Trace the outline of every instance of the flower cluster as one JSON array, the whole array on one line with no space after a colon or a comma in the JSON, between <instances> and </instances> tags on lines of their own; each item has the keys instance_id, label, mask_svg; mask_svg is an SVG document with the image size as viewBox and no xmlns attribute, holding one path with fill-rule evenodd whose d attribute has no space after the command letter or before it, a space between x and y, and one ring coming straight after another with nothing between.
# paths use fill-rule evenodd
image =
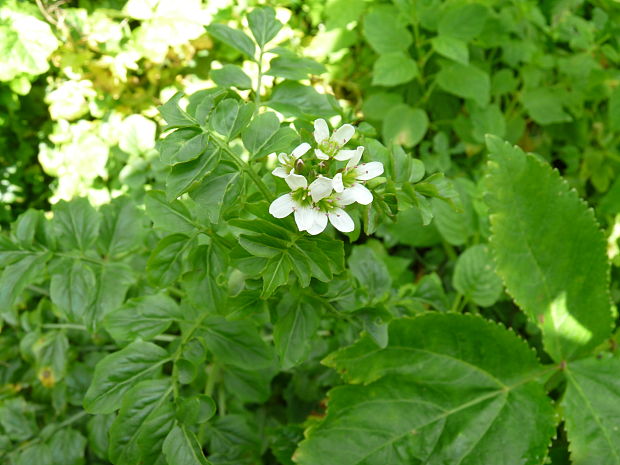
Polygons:
<instances>
[{"instance_id":1,"label":"flower cluster","mask_svg":"<svg viewBox=\"0 0 620 465\"><path fill-rule=\"evenodd\" d=\"M283 153L278 155L279 166L273 170L272 174L285 180L292 192L281 196L271 203L269 211L275 218L283 218L293 213L297 225L300 231L306 231L312 235L319 234L326 228L328 221L339 231L347 233L354 230L354 221L343 208L356 202L365 205L371 204L374 195L363 183L382 174L384 169L381 162L360 163L365 148L360 146L355 149L347 149L343 148L354 135L355 129L351 124L345 124L338 128L331 136L326 121L318 118L314 124L314 138L317 145L314 149L314 157L303 157L311 150L311 145L305 142L294 149L290 155ZM338 162L346 162L346 166L338 166Z\"/></svg>"}]
</instances>

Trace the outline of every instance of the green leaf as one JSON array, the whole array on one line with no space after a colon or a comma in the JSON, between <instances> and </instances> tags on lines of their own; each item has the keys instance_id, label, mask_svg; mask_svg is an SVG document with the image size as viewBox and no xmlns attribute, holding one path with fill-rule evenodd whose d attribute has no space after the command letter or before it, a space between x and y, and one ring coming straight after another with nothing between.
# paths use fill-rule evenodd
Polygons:
<instances>
[{"instance_id":1,"label":"green leaf","mask_svg":"<svg viewBox=\"0 0 620 465\"><path fill-rule=\"evenodd\" d=\"M104 327L114 339L121 342L134 340L138 338L149 340L166 331L172 322L183 317L176 302L164 293L139 297L129 300L126 304L105 316Z\"/></svg>"},{"instance_id":2,"label":"green leaf","mask_svg":"<svg viewBox=\"0 0 620 465\"><path fill-rule=\"evenodd\" d=\"M490 79L488 73L472 65L466 65L459 63L448 63L442 67L436 78L439 86L447 92L467 99L471 99L481 106L485 106L489 102L490 96Z\"/></svg>"},{"instance_id":3,"label":"green leaf","mask_svg":"<svg viewBox=\"0 0 620 465\"><path fill-rule=\"evenodd\" d=\"M144 463L150 463L160 455L164 439L173 426L174 418L174 409L171 401L172 387L169 378L142 381L129 390L123 399L118 415L112 424L109 431L109 459L114 463L129 465L138 465Z\"/></svg>"},{"instance_id":4,"label":"green leaf","mask_svg":"<svg viewBox=\"0 0 620 465\"><path fill-rule=\"evenodd\" d=\"M115 417L114 413L105 415L95 415L90 417L87 425L88 433L89 449L99 458L103 460L108 460L108 456L107 451L109 442L108 437L110 428Z\"/></svg>"},{"instance_id":5,"label":"green leaf","mask_svg":"<svg viewBox=\"0 0 620 465\"><path fill-rule=\"evenodd\" d=\"M53 219L53 223L60 240L64 247L69 250L78 249L84 251L90 247L96 240L99 234L100 220L100 216L85 198L77 198L67 202L62 200L53 206L52 211L54 215Z\"/></svg>"},{"instance_id":6,"label":"green leaf","mask_svg":"<svg viewBox=\"0 0 620 465\"><path fill-rule=\"evenodd\" d=\"M362 464L369 465L426 463L472 463L491 464L540 463L545 456L550 439L555 433L555 411L539 380L549 371L542 369L530 348L510 331L477 317L428 313L416 318L395 320L389 326L389 345L382 350L368 337L328 357L324 363L342 372L348 381L356 384L333 388L329 394L327 415L318 423L309 428L295 455L295 461L301 465L339 464L344 465Z\"/></svg>"},{"instance_id":7,"label":"green leaf","mask_svg":"<svg viewBox=\"0 0 620 465\"><path fill-rule=\"evenodd\" d=\"M185 111L179 107L179 102L184 95L182 92L177 92L174 96L169 99L166 103L158 107L159 112L168 124L165 129L177 128L198 127L199 125L197 121Z\"/></svg>"},{"instance_id":8,"label":"green leaf","mask_svg":"<svg viewBox=\"0 0 620 465\"><path fill-rule=\"evenodd\" d=\"M620 131L620 87L616 87L612 92L609 99L608 108L608 114L609 126L612 131Z\"/></svg>"},{"instance_id":9,"label":"green leaf","mask_svg":"<svg viewBox=\"0 0 620 465\"><path fill-rule=\"evenodd\" d=\"M457 291L476 304L483 307L487 307L493 305L499 298L503 289L502 283L495 271L495 267L487 245L479 244L469 248L458 257L455 267L453 281L454 286Z\"/></svg>"},{"instance_id":10,"label":"green leaf","mask_svg":"<svg viewBox=\"0 0 620 465\"><path fill-rule=\"evenodd\" d=\"M372 84L389 87L394 86L408 82L418 76L418 68L416 62L412 60L409 56L402 52L392 52L380 55L373 65L373 75Z\"/></svg>"},{"instance_id":11,"label":"green leaf","mask_svg":"<svg viewBox=\"0 0 620 465\"><path fill-rule=\"evenodd\" d=\"M221 101L216 107L210 122L214 130L225 137L227 141L232 139L238 135L240 131L244 129L249 123L254 112L255 106L253 103L240 104L235 99L229 98Z\"/></svg>"},{"instance_id":12,"label":"green leaf","mask_svg":"<svg viewBox=\"0 0 620 465\"><path fill-rule=\"evenodd\" d=\"M265 44L272 40L284 25L275 17L275 11L269 7L262 7L260 8L254 8L247 16L248 24L253 35L257 43L261 49L264 48Z\"/></svg>"},{"instance_id":13,"label":"green leaf","mask_svg":"<svg viewBox=\"0 0 620 465\"><path fill-rule=\"evenodd\" d=\"M165 287L171 284L178 279L184 269L183 258L186 251L192 244L193 240L183 234L173 234L163 238L152 251L146 266L147 275L149 280L160 287Z\"/></svg>"},{"instance_id":14,"label":"green leaf","mask_svg":"<svg viewBox=\"0 0 620 465\"><path fill-rule=\"evenodd\" d=\"M44 334L38 338L32 347L32 352L35 358L37 370L37 376L45 387L53 387L55 383L62 381L66 374L67 368L69 343L65 334L59 331L53 331Z\"/></svg>"},{"instance_id":15,"label":"green leaf","mask_svg":"<svg viewBox=\"0 0 620 465\"><path fill-rule=\"evenodd\" d=\"M307 79L312 75L320 75L327 71L323 65L309 58L299 56L285 48L278 47L269 51L272 53L276 53L279 55L270 61L270 67L266 74L270 76L279 77L292 80L300 80Z\"/></svg>"},{"instance_id":16,"label":"green leaf","mask_svg":"<svg viewBox=\"0 0 620 465\"><path fill-rule=\"evenodd\" d=\"M494 135L500 137L504 137L506 130L506 123L501 110L498 105L492 104L482 108L475 106L470 111L472 127L472 134L475 140L481 143L485 141L485 136L488 134Z\"/></svg>"},{"instance_id":17,"label":"green leaf","mask_svg":"<svg viewBox=\"0 0 620 465\"><path fill-rule=\"evenodd\" d=\"M521 97L522 102L527 111L534 121L542 125L557 123L567 122L572 120L571 116L563 110L564 93L550 89L541 87L533 89L527 89L522 92Z\"/></svg>"},{"instance_id":18,"label":"green leaf","mask_svg":"<svg viewBox=\"0 0 620 465\"><path fill-rule=\"evenodd\" d=\"M2 59L2 66L0 66L0 81L10 81L23 74L35 76L46 72L49 68L49 56L59 46L59 42L56 38L49 24L36 18L34 15L23 12L5 3L0 9L0 36L4 37L0 44L0 55Z\"/></svg>"},{"instance_id":19,"label":"green leaf","mask_svg":"<svg viewBox=\"0 0 620 465\"><path fill-rule=\"evenodd\" d=\"M571 462L575 465L620 465L620 407L617 400L620 395L620 360L606 356L602 359L590 358L567 363L564 372L567 382L567 387L562 402L568 436L570 442Z\"/></svg>"},{"instance_id":20,"label":"green leaf","mask_svg":"<svg viewBox=\"0 0 620 465\"><path fill-rule=\"evenodd\" d=\"M176 425L170 432L166 438L163 445L163 452L169 465L210 465L201 450L201 446L193 433L186 430L184 426L180 426Z\"/></svg>"},{"instance_id":21,"label":"green leaf","mask_svg":"<svg viewBox=\"0 0 620 465\"><path fill-rule=\"evenodd\" d=\"M457 38L445 35L441 35L431 39L431 44L436 52L445 57L451 59L464 65L469 65L469 50L466 42Z\"/></svg>"},{"instance_id":22,"label":"green leaf","mask_svg":"<svg viewBox=\"0 0 620 465\"><path fill-rule=\"evenodd\" d=\"M70 321L82 323L89 308L94 302L97 284L95 273L90 266L86 265L80 260L64 260L64 266L60 267L60 272L52 275L50 286L50 297L52 301L62 312L65 317Z\"/></svg>"},{"instance_id":23,"label":"green leaf","mask_svg":"<svg viewBox=\"0 0 620 465\"><path fill-rule=\"evenodd\" d=\"M37 444L36 443L29 446L20 453L17 459L14 463L16 465L30 465L34 464L41 465L58 465L52 462L52 452L49 446L46 444L41 443Z\"/></svg>"},{"instance_id":24,"label":"green leaf","mask_svg":"<svg viewBox=\"0 0 620 465\"><path fill-rule=\"evenodd\" d=\"M446 9L441 16L438 26L438 31L441 36L447 36L459 39L466 42L470 41L478 35L482 30L489 15L488 8L484 5L476 3L458 4Z\"/></svg>"},{"instance_id":25,"label":"green leaf","mask_svg":"<svg viewBox=\"0 0 620 465\"><path fill-rule=\"evenodd\" d=\"M297 134L291 127L280 127L280 122L277 116L272 112L266 112L256 116L248 126L241 134L241 137L244 145L253 158L258 158L273 152L288 152L293 142L299 138Z\"/></svg>"},{"instance_id":26,"label":"green leaf","mask_svg":"<svg viewBox=\"0 0 620 465\"><path fill-rule=\"evenodd\" d=\"M401 145L410 148L416 146L423 138L428 128L428 117L425 111L419 108L413 108L405 104L398 104L391 109L387 114L383 122L383 136L385 141Z\"/></svg>"},{"instance_id":27,"label":"green leaf","mask_svg":"<svg viewBox=\"0 0 620 465\"><path fill-rule=\"evenodd\" d=\"M166 196L169 201L177 198L198 183L218 165L220 157L220 150L213 144L209 144L205 151L196 159L185 163L180 163L173 166L166 179Z\"/></svg>"},{"instance_id":28,"label":"green leaf","mask_svg":"<svg viewBox=\"0 0 620 465\"><path fill-rule=\"evenodd\" d=\"M219 69L214 69L210 71L210 77L217 85L224 88L235 87L242 90L251 89L252 87L252 83L250 77L238 66L230 64L225 64Z\"/></svg>"},{"instance_id":29,"label":"green leaf","mask_svg":"<svg viewBox=\"0 0 620 465\"><path fill-rule=\"evenodd\" d=\"M20 215L16 221L11 225L12 236L17 244L25 248L29 248L33 243L37 228L42 222L44 217L43 212L35 210L29 209L27 211Z\"/></svg>"},{"instance_id":30,"label":"green leaf","mask_svg":"<svg viewBox=\"0 0 620 465\"><path fill-rule=\"evenodd\" d=\"M488 193L486 199L490 212L492 235L491 244L496 261L498 274L502 277L508 291L515 301L542 330L545 349L557 361L574 358L588 353L610 335L612 321L609 288L609 264L607 259L605 237L599 229L592 211L551 167L532 155L525 155L520 149L491 136L487 140L490 156L485 187ZM588 270L576 277L575 270Z\"/></svg>"},{"instance_id":31,"label":"green leaf","mask_svg":"<svg viewBox=\"0 0 620 465\"><path fill-rule=\"evenodd\" d=\"M399 18L398 11L393 6L382 5L374 8L365 16L363 33L370 46L377 52L381 54L393 52L405 52L413 42L413 37Z\"/></svg>"},{"instance_id":32,"label":"green leaf","mask_svg":"<svg viewBox=\"0 0 620 465\"><path fill-rule=\"evenodd\" d=\"M214 313L225 313L226 306L227 290L220 277L227 269L228 250L225 250L220 246L213 242L208 245L201 245L194 249L190 257L189 263L191 271L187 273L183 276L182 285L186 291L189 299L195 306L200 307L204 306L204 302L209 302Z\"/></svg>"},{"instance_id":33,"label":"green leaf","mask_svg":"<svg viewBox=\"0 0 620 465\"><path fill-rule=\"evenodd\" d=\"M53 465L84 465L84 460L85 450L87 442L85 437L81 433L74 429L67 428L63 428L54 433L50 439L49 442Z\"/></svg>"},{"instance_id":34,"label":"green leaf","mask_svg":"<svg viewBox=\"0 0 620 465\"><path fill-rule=\"evenodd\" d=\"M0 425L2 426L4 434L14 441L23 441L27 440L39 432L35 419L33 408L21 397L11 398L0 401Z\"/></svg>"},{"instance_id":35,"label":"green leaf","mask_svg":"<svg viewBox=\"0 0 620 465\"><path fill-rule=\"evenodd\" d=\"M14 311L14 307L18 299L27 286L33 282L41 271L46 262L51 258L51 254L47 253L41 254L32 254L23 256L20 260L4 268L0 277L0 316L13 324L17 324L17 318Z\"/></svg>"},{"instance_id":36,"label":"green leaf","mask_svg":"<svg viewBox=\"0 0 620 465\"><path fill-rule=\"evenodd\" d=\"M195 128L181 128L169 134L162 140L158 142L157 146L162 162L168 165L175 165L179 163L184 163L196 159L206 150L209 139L208 135Z\"/></svg>"},{"instance_id":37,"label":"green leaf","mask_svg":"<svg viewBox=\"0 0 620 465\"><path fill-rule=\"evenodd\" d=\"M168 232L173 232L186 234L190 235L195 231L196 227L189 211L181 201L177 200L168 201L162 191L153 190L146 193L144 200L147 214L153 222L156 229Z\"/></svg>"},{"instance_id":38,"label":"green leaf","mask_svg":"<svg viewBox=\"0 0 620 465\"><path fill-rule=\"evenodd\" d=\"M201 217L206 218L213 224L218 224L223 207L232 204L237 197L241 188L242 179L239 170L235 165L226 163L220 163L210 175L206 177L200 185L191 192L191 196L197 204Z\"/></svg>"},{"instance_id":39,"label":"green leaf","mask_svg":"<svg viewBox=\"0 0 620 465\"><path fill-rule=\"evenodd\" d=\"M99 237L99 245L105 256L112 257L131 251L140 245L143 235L144 227L143 214L131 200L126 196L114 198L112 202L101 207L101 214L102 218Z\"/></svg>"},{"instance_id":40,"label":"green leaf","mask_svg":"<svg viewBox=\"0 0 620 465\"><path fill-rule=\"evenodd\" d=\"M128 289L133 284L136 279L134 272L127 264L118 262L105 262L96 269L97 283L94 303L88 308L84 317L85 323L91 332L95 332L100 322L106 314L120 306L123 302Z\"/></svg>"},{"instance_id":41,"label":"green leaf","mask_svg":"<svg viewBox=\"0 0 620 465\"><path fill-rule=\"evenodd\" d=\"M354 247L348 261L351 272L371 298L379 298L385 293L390 291L392 283L386 266L371 247L366 245L362 245Z\"/></svg>"},{"instance_id":42,"label":"green leaf","mask_svg":"<svg viewBox=\"0 0 620 465\"><path fill-rule=\"evenodd\" d=\"M237 367L250 370L270 367L273 363L274 357L272 349L260 337L259 330L254 324L247 320L229 321L221 317L213 316L205 319L201 326L204 332L204 342L207 347L220 362Z\"/></svg>"},{"instance_id":43,"label":"green leaf","mask_svg":"<svg viewBox=\"0 0 620 465\"><path fill-rule=\"evenodd\" d=\"M187 425L198 424L202 424L206 422L214 416L216 412L216 405L213 399L209 395L194 395L190 397L186 397L180 404L177 409L176 415L179 420L180 421Z\"/></svg>"},{"instance_id":44,"label":"green leaf","mask_svg":"<svg viewBox=\"0 0 620 465\"><path fill-rule=\"evenodd\" d=\"M318 93L312 86L305 86L299 83L291 81L286 81L274 87L271 98L266 104L287 117L306 118L313 118L317 117L328 118L334 116L338 113L336 109L338 105L333 96Z\"/></svg>"},{"instance_id":45,"label":"green leaf","mask_svg":"<svg viewBox=\"0 0 620 465\"><path fill-rule=\"evenodd\" d=\"M234 29L222 24L211 24L206 28L209 33L219 40L223 42L248 56L250 59L254 60L255 50L255 44L247 35L238 29Z\"/></svg>"},{"instance_id":46,"label":"green leaf","mask_svg":"<svg viewBox=\"0 0 620 465\"><path fill-rule=\"evenodd\" d=\"M280 359L282 369L287 370L305 361L311 349L311 342L314 338L321 321L320 301L300 296L289 295L281 300L277 308L277 319L274 325L274 343Z\"/></svg>"}]
</instances>

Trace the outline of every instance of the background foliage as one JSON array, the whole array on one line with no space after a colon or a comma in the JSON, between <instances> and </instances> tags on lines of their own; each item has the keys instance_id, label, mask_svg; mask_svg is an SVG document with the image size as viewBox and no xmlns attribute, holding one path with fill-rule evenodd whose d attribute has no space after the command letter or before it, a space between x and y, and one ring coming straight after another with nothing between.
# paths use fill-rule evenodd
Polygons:
<instances>
[{"instance_id":1,"label":"background foliage","mask_svg":"<svg viewBox=\"0 0 620 465\"><path fill-rule=\"evenodd\" d=\"M286 464L487 463L620 464L619 362L616 350L620 221L620 7L617 2L568 0L369 0L242 2L188 0L6 1L0 3L0 308L0 461L12 464ZM269 203L286 186L272 176L273 152L286 152L312 137L312 122L319 118L357 126L355 144L365 146L365 158L384 163L385 176L369 184L375 197L371 206L354 209L355 231L345 236L333 230L313 238L296 231L292 220L276 220L267 213Z\"/></svg>"}]
</instances>

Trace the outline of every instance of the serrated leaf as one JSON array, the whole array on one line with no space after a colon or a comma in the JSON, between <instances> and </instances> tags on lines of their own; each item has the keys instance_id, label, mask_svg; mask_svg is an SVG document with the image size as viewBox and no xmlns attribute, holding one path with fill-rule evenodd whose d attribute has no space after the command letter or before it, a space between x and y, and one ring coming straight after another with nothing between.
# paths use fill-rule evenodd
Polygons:
<instances>
[{"instance_id":1,"label":"serrated leaf","mask_svg":"<svg viewBox=\"0 0 620 465\"><path fill-rule=\"evenodd\" d=\"M172 385L169 378L142 381L128 391L123 400L118 415L110 427L109 436L109 458L114 463L129 465L137 465L143 463L148 463L147 458L155 458L161 454L161 448L165 437L172 428L174 420L174 409L171 402Z\"/></svg>"},{"instance_id":2,"label":"serrated leaf","mask_svg":"<svg viewBox=\"0 0 620 465\"><path fill-rule=\"evenodd\" d=\"M120 408L120 402L126 392L142 380L154 376L165 362L169 360L167 352L160 347L152 343L140 341L136 341L119 351L108 355L96 365L92 381L84 398L84 408L90 413L110 413Z\"/></svg>"},{"instance_id":3,"label":"serrated leaf","mask_svg":"<svg viewBox=\"0 0 620 465\"><path fill-rule=\"evenodd\" d=\"M526 155L520 149L493 137L487 137L490 159L485 185L488 194L486 200L489 207L492 233L491 244L497 266L497 272L503 279L508 291L533 322L542 329L545 349L557 361L574 358L587 353L610 335L612 321L610 298L608 290L609 270L605 239L597 224L593 213L556 171L533 155ZM576 275L576 270L588 270Z\"/></svg>"},{"instance_id":4,"label":"serrated leaf","mask_svg":"<svg viewBox=\"0 0 620 465\"><path fill-rule=\"evenodd\" d=\"M125 304L106 316L103 325L113 338L118 341L128 341L138 339L149 340L165 331L175 319L181 319L182 315L176 302L164 293L154 294L154 295L138 297L130 300Z\"/></svg>"},{"instance_id":5,"label":"serrated leaf","mask_svg":"<svg viewBox=\"0 0 620 465\"><path fill-rule=\"evenodd\" d=\"M571 461L574 465L620 465L620 407L617 400L620 395L620 360L606 356L602 359L590 358L568 363L564 371L568 383L562 402L567 430L570 443Z\"/></svg>"},{"instance_id":6,"label":"serrated leaf","mask_svg":"<svg viewBox=\"0 0 620 465\"><path fill-rule=\"evenodd\" d=\"M222 24L212 24L207 27L208 32L219 40L223 42L248 56L250 59L254 60L255 48L255 44L246 34L239 30L231 28Z\"/></svg>"},{"instance_id":7,"label":"serrated leaf","mask_svg":"<svg viewBox=\"0 0 620 465\"><path fill-rule=\"evenodd\" d=\"M455 288L468 299L483 307L487 307L493 305L501 295L503 287L500 278L496 273L493 261L487 246L482 244L479 244L469 248L458 257L454 271L453 283Z\"/></svg>"},{"instance_id":8,"label":"serrated leaf","mask_svg":"<svg viewBox=\"0 0 620 465\"><path fill-rule=\"evenodd\" d=\"M166 438L163 445L163 453L165 456L168 464L199 465L211 465L202 452L200 444L193 433L186 430L184 426L180 426L176 425L170 432Z\"/></svg>"},{"instance_id":9,"label":"serrated leaf","mask_svg":"<svg viewBox=\"0 0 620 465\"><path fill-rule=\"evenodd\" d=\"M432 463L473 463L507 465L518 463L539 464L545 456L548 444L555 431L554 410L538 379L546 373L538 363L532 351L510 331L480 318L460 315L426 314L417 318L396 320L389 326L389 346L380 350L369 336L327 358L326 363L344 373L349 381L362 384L337 387L330 391L327 414L320 422L309 429L294 456L296 463L318 465L325 464L354 465Z\"/></svg>"}]
</instances>

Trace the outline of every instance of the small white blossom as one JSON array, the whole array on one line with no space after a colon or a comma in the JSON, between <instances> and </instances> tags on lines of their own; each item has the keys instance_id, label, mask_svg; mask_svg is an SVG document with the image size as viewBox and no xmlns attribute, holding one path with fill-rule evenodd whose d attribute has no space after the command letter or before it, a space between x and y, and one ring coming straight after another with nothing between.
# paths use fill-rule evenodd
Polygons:
<instances>
[{"instance_id":1,"label":"small white blossom","mask_svg":"<svg viewBox=\"0 0 620 465\"><path fill-rule=\"evenodd\" d=\"M355 130L353 126L349 124L345 124L340 127L330 136L328 127L326 121L322 119L319 119L314 122L314 138L318 145L315 151L316 157L322 160L327 160L333 157L337 160L342 161L348 160L355 155L355 150L341 150L344 145L353 137Z\"/></svg>"},{"instance_id":2,"label":"small white blossom","mask_svg":"<svg viewBox=\"0 0 620 465\"><path fill-rule=\"evenodd\" d=\"M331 194L332 190L332 180L324 177L318 178L309 185L304 176L291 173L284 179L291 189L290 193L280 196L272 202L269 208L269 213L277 218L283 218L293 213L297 226L300 231L308 230L313 226L316 221L321 221L318 217L322 214L315 204Z\"/></svg>"},{"instance_id":3,"label":"small white blossom","mask_svg":"<svg viewBox=\"0 0 620 465\"><path fill-rule=\"evenodd\" d=\"M366 206L371 203L373 199L371 191L364 186L363 182L374 178L382 174L384 170L382 162L372 162L359 164L364 150L364 146L359 146L354 155L348 162L343 172L335 175L333 181L333 187L335 191L342 194L347 200L354 199L352 200Z\"/></svg>"},{"instance_id":4,"label":"small white blossom","mask_svg":"<svg viewBox=\"0 0 620 465\"><path fill-rule=\"evenodd\" d=\"M354 202L353 200L342 194L335 194L327 199L328 207L327 211L320 211L320 215L315 215L313 225L306 230L312 235L316 235L324 231L327 225L328 220L336 229L344 233L348 233L354 231L354 224L353 220L347 212L342 208Z\"/></svg>"},{"instance_id":5,"label":"small white blossom","mask_svg":"<svg viewBox=\"0 0 620 465\"><path fill-rule=\"evenodd\" d=\"M294 149L290 155L281 152L278 156L278 161L282 166L275 168L272 172L273 175L281 178L285 178L292 173L295 169L295 164L299 158L303 156L311 148L309 144L304 142Z\"/></svg>"}]
</instances>

